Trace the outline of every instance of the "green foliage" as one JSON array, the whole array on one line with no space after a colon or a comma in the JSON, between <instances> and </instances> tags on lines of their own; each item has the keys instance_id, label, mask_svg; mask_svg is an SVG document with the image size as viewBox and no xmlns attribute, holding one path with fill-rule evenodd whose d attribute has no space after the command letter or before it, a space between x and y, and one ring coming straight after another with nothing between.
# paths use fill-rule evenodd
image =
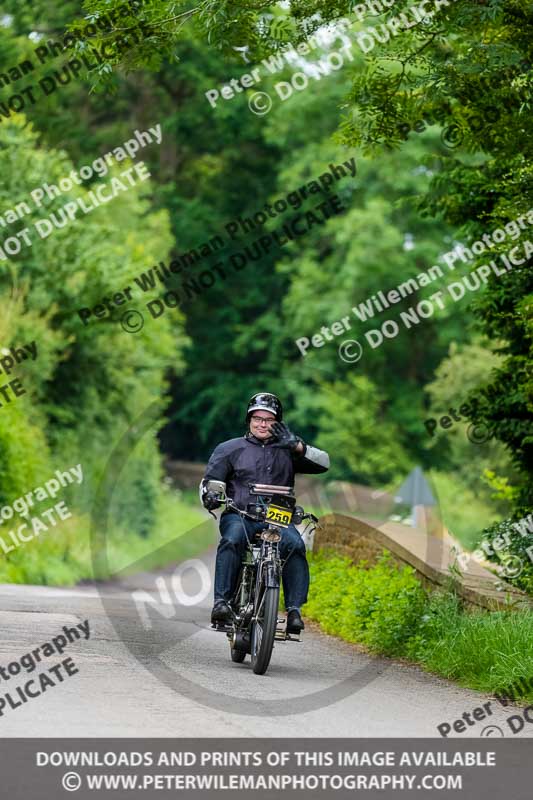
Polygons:
<instances>
[{"instance_id":1,"label":"green foliage","mask_svg":"<svg viewBox=\"0 0 533 800\"><path fill-rule=\"evenodd\" d=\"M352 477L365 484L376 480L379 485L391 483L398 484L411 467L408 457L399 443L401 438L398 429L388 419L385 409L385 403L381 400L377 389L368 378L351 374L345 381L320 384L316 401L320 434L317 440L319 446L336 455L330 473L331 478L345 479Z\"/></svg>"},{"instance_id":2,"label":"green foliage","mask_svg":"<svg viewBox=\"0 0 533 800\"><path fill-rule=\"evenodd\" d=\"M491 372L501 364L502 359L474 340L472 344L460 346L455 342L450 343L448 356L442 360L435 371L435 378L424 388L430 400L426 415L436 420L437 424L431 436L427 434L427 445L432 453L437 451L444 468L454 475L454 488L446 482L443 486L443 506L454 518L464 510L466 516L475 526L475 514L479 514L483 506L501 515L509 512L511 508L512 494L495 496L490 490L485 475L496 464L503 480L520 480L511 465L508 453L504 445L495 438L476 445L468 436L473 415L462 413L458 410L465 404L472 408L470 401L472 391L482 382L490 380ZM451 427L445 429L438 423L443 416L450 416ZM450 529L464 541L460 531L450 525ZM456 503L451 497L449 491L456 492ZM478 520L478 532L480 520L486 517L482 511ZM461 417L458 422L454 415Z\"/></svg>"},{"instance_id":3,"label":"green foliage","mask_svg":"<svg viewBox=\"0 0 533 800\"><path fill-rule=\"evenodd\" d=\"M494 490L493 499L498 500L503 500L512 503L517 497L518 492L516 488L509 485L509 481L508 478L497 475L493 470L486 469L483 474L483 478L487 485Z\"/></svg>"},{"instance_id":4,"label":"green foliage","mask_svg":"<svg viewBox=\"0 0 533 800\"><path fill-rule=\"evenodd\" d=\"M427 596L410 567L397 568L385 554L370 568L364 561L355 566L346 558L321 552L310 557L311 585L309 601L304 608L305 615L316 620L327 633L337 635L348 641L360 643L376 652L417 661L431 671L483 692L500 691L519 679L528 679L531 675L531 649L533 645L533 612L504 612L466 611L454 591L437 591ZM533 699L533 692L526 695L518 688L518 694L528 700Z\"/></svg>"},{"instance_id":5,"label":"green foliage","mask_svg":"<svg viewBox=\"0 0 533 800\"><path fill-rule=\"evenodd\" d=\"M433 470L429 474L438 504L438 512L443 523L453 536L457 538L465 548L475 549L480 537L480 532L485 526L495 522L502 516L497 507L489 500L486 492L482 492L476 487L472 488L466 481L459 479L456 472L449 473ZM470 444L472 448L477 446Z\"/></svg>"},{"instance_id":6,"label":"green foliage","mask_svg":"<svg viewBox=\"0 0 533 800\"><path fill-rule=\"evenodd\" d=\"M293 0L285 10L265 3L202 2L195 6L152 0L121 20L120 28L147 26L141 42L108 58L93 73L26 108L32 127L16 116L0 125L1 208L9 208L34 186L55 181L130 137L132 130L162 122L164 143L143 153L154 180L113 200L112 211L97 208L80 223L56 232L7 265L0 261L0 291L19 286L22 306L1 319L2 345L39 338L39 361L24 365L24 381L32 392L0 421L1 446L21 459L20 469L2 452L0 489L6 498L40 473L83 460L87 478L75 504L86 511L113 445L152 401L171 393L170 420L158 438L164 450L179 458L205 460L218 441L241 434L242 407L251 393L267 387L283 396L289 422L304 439L331 449L334 476L376 484L399 482L414 462L438 470L450 529L471 540L497 514L508 514L508 499L490 497L479 476L488 468L509 481L516 506L528 507L531 398L531 269L516 270L490 283L479 310L486 337L481 348L470 308L446 310L364 356L356 366L343 363L337 353L342 337L301 357L294 342L347 315L353 325L346 338L360 338L399 307L380 313L363 325L350 310L379 290L385 292L430 267L459 237L465 244L512 219L531 204L530 128L527 124L530 76L516 66L531 55L531 15L517 3L471 3L459 0L365 56L353 47L354 63L275 106L267 117L257 117L248 110L249 90L211 110L203 93L253 68L258 59L285 46L269 18L288 15L293 44L327 21L349 14L350 3ZM74 312L127 285L139 271L188 251L223 230L228 220L246 216L354 155L358 174L335 185L346 211L291 244L276 249L184 306L129 336L121 331L117 316L85 329ZM422 423L428 414L423 394L444 359L443 371L436 373L438 392L474 390L497 361L501 373L496 398L480 405L479 420L487 422L497 437L483 452L448 430L431 449ZM54 38L118 7L123 0L87 0L81 15L78 4L6 0L4 12L13 18L0 27L0 55L9 65L34 52L30 30ZM148 537L157 507L161 471L155 429L143 441L123 473L124 491L114 500L113 517L127 529ZM439 139L437 127L399 137L397 124L432 116L462 133L463 145L451 153ZM300 212L288 212L189 270L191 278ZM443 287L436 281L405 299L402 310ZM70 58L71 51L39 67L31 77L35 81ZM480 128L473 122L488 113L488 106L496 106L501 119ZM260 84L275 97L273 85L293 72L290 67ZM45 210L85 195L86 187L76 187ZM95 35L92 46L115 42L125 31ZM409 0L397 0L383 21L406 9ZM89 86L105 89L108 79L116 94L88 93ZM331 140L343 113L340 140L348 149ZM445 361L454 341L461 351ZM372 161L361 156L373 150L380 156ZM489 346L498 352L498 359L487 356ZM444 413L436 395L434 411Z\"/></svg>"},{"instance_id":7,"label":"green foliage","mask_svg":"<svg viewBox=\"0 0 533 800\"><path fill-rule=\"evenodd\" d=\"M357 567L350 566L350 559L319 554L311 559L311 575L312 585L311 598L304 608L304 613L320 622L326 632L338 635L350 641L361 642L373 650L390 655L400 655L407 640L414 634L424 603L424 593L411 567L405 567L399 570L385 552L375 566L365 570L365 562L361 562Z\"/></svg>"},{"instance_id":8,"label":"green foliage","mask_svg":"<svg viewBox=\"0 0 533 800\"><path fill-rule=\"evenodd\" d=\"M143 571L192 558L203 553L216 542L218 534L212 520L199 505L196 497L193 503L179 493L163 485L158 494L153 523L148 534L144 538L132 537L129 529L124 526L121 515L111 516L112 523L106 548L109 568L112 574L124 570L131 571L130 565L144 559Z\"/></svg>"},{"instance_id":9,"label":"green foliage","mask_svg":"<svg viewBox=\"0 0 533 800\"><path fill-rule=\"evenodd\" d=\"M93 554L91 550L90 531L91 522L88 515L75 515L7 554L0 559L0 583L24 583L38 585L71 586L82 580L108 580L109 576L126 569L142 559L146 559L146 565L136 571L155 568L168 564L168 545L172 545L172 560L177 561L197 556L214 543L212 526L205 526L206 515L201 509L181 500L175 492L160 491L149 533L143 538L132 534L123 517L116 518L112 516L105 544L106 554L109 571L100 570L96 561L96 572L93 565ZM5 536L7 524L2 529Z\"/></svg>"},{"instance_id":10,"label":"green foliage","mask_svg":"<svg viewBox=\"0 0 533 800\"><path fill-rule=\"evenodd\" d=\"M24 494L31 488L40 484L42 480L48 478L52 472L49 448L42 428L34 423L20 403L12 403L0 409L0 507L10 501Z\"/></svg>"},{"instance_id":11,"label":"green foliage","mask_svg":"<svg viewBox=\"0 0 533 800\"><path fill-rule=\"evenodd\" d=\"M513 518L500 521L483 529L481 542L489 544L493 553L484 551L484 557L498 565L501 572L506 581L533 595L533 561L529 553L533 553L533 515L529 514L521 520L517 515Z\"/></svg>"},{"instance_id":12,"label":"green foliage","mask_svg":"<svg viewBox=\"0 0 533 800\"><path fill-rule=\"evenodd\" d=\"M432 180L430 189L421 195L421 210L463 227L461 239L468 243L526 213L533 199L531 189L531 127L526 123L531 106L532 12L516 2L501 4L470 3L458 1L438 11L427 24L416 26L372 51L365 71L353 81L349 110L341 130L343 141L350 146L359 145L369 151L380 152L382 145L398 145L398 124L426 117L435 119L458 135L462 147L449 153ZM499 383L490 402L476 392L480 405L472 420L486 423L495 437L506 445L519 478L520 494L516 513L524 513L532 507L531 359L533 348L531 321L533 274L529 258L526 267L499 277L491 276L485 291L474 305L483 330L497 345L506 360L491 378ZM491 258L508 249L507 245L491 244ZM471 269L487 260L485 255L471 261ZM385 18L398 14L397 3ZM479 154L477 161L468 154Z\"/></svg>"},{"instance_id":13,"label":"green foliage","mask_svg":"<svg viewBox=\"0 0 533 800\"><path fill-rule=\"evenodd\" d=\"M475 340L474 342L460 346L455 342L450 343L448 354L436 369L434 379L427 385L425 390L430 398L430 411L436 414L443 413L450 406L459 406L466 402L466 395L484 379L490 377L491 371L501 364L502 359L497 355Z\"/></svg>"},{"instance_id":14,"label":"green foliage","mask_svg":"<svg viewBox=\"0 0 533 800\"><path fill-rule=\"evenodd\" d=\"M171 244L167 214L149 211L145 185L140 184L114 198L112 218L107 207L96 208L84 219L55 231L43 240L34 233L31 247L26 247L7 264L0 265L0 286L7 295L9 285L18 287L17 302L10 306L9 326L4 332L3 346L17 346L35 340L38 354L36 361L25 361L17 370L27 391L14 405L0 408L1 470L0 496L7 501L34 488L50 472L81 462L86 480L76 502L80 511L88 507L90 494L102 471L112 445L143 410L166 391L165 371L170 362L179 370L181 363L180 352L185 342L179 313L159 320L157 330L146 328L134 336L124 333L118 321L128 306L121 306L111 317L84 327L75 309L90 306L127 285L150 261L165 257ZM56 183L75 167L63 153L39 146L38 137L22 116L15 116L0 127L0 167L4 176L0 194L2 208L11 207L43 182ZM146 535L153 520L161 475L156 435L139 447L133 463L129 465L122 522L132 530ZM90 207L86 187L76 186L12 226L16 229L52 212L69 200L83 198Z\"/></svg>"},{"instance_id":15,"label":"green foliage","mask_svg":"<svg viewBox=\"0 0 533 800\"><path fill-rule=\"evenodd\" d=\"M426 669L458 681L463 685L485 692L498 692L519 679L528 679L532 675L530 654L533 643L533 612L503 612L465 611L455 594L436 592L430 596L416 636L410 641L406 652L407 656L420 662ZM522 699L533 700L533 691L525 695L521 692Z\"/></svg>"}]
</instances>

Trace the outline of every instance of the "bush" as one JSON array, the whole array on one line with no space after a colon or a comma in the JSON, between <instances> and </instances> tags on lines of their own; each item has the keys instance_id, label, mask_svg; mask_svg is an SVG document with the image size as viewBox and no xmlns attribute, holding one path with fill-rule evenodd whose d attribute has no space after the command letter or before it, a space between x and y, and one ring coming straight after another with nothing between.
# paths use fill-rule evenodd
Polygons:
<instances>
[{"instance_id":1,"label":"bush","mask_svg":"<svg viewBox=\"0 0 533 800\"><path fill-rule=\"evenodd\" d=\"M453 589L437 591L430 595L425 592L411 567L398 568L385 551L375 566L370 567L363 561L354 566L350 560L331 553L310 554L311 583L310 598L303 610L307 616L318 621L326 632L366 645L370 650L390 656L402 656L418 662L427 669L472 688L491 693L502 691L519 681L527 684L533 676L530 654L533 646L533 614L529 611L502 612L466 611ZM516 697L532 700L533 694L516 687Z\"/></svg>"},{"instance_id":2,"label":"bush","mask_svg":"<svg viewBox=\"0 0 533 800\"><path fill-rule=\"evenodd\" d=\"M151 264L155 254L165 260L174 244L168 212L151 210L149 184L136 187L114 199L112 215L106 207L94 208L81 225L66 225L49 237L34 239L31 247L25 247L18 258L0 269L0 339L4 348L36 341L38 360L27 360L11 374L22 379L26 394L0 409L0 504L6 504L35 487L55 471L81 462L84 475L83 485L65 491L65 499L80 517L90 511L94 496L109 458L126 436L157 400L164 409L169 379L184 368L183 352L186 342L183 313L177 312L158 321L156 330L147 325L133 337L124 333L119 320L127 307L116 309L108 318L83 325L74 310L82 306L91 307L133 281L134 276ZM0 127L0 170L4 178L0 187L0 200L8 209L14 197L22 197L44 182L56 183L74 168L65 153L45 146L22 115L14 115ZM155 525L162 469L157 432L166 423L162 410L151 432L132 444L130 458L121 473L121 490L114 499L114 512L127 534L150 537ZM68 192L69 200L88 200L88 185L77 184ZM63 581L68 573L60 563L45 569L51 580ZM47 214L62 207L64 196L47 202ZM33 565L27 573L40 578ZM34 219L43 213L34 208Z\"/></svg>"},{"instance_id":3,"label":"bush","mask_svg":"<svg viewBox=\"0 0 533 800\"><path fill-rule=\"evenodd\" d=\"M482 543L490 545L493 550L492 554L483 553L484 557L491 561L501 565L501 573L507 582L533 595L533 562L527 551L533 547L533 514L530 514L522 520L507 519L484 529ZM513 526L517 524L523 533Z\"/></svg>"},{"instance_id":4,"label":"bush","mask_svg":"<svg viewBox=\"0 0 533 800\"><path fill-rule=\"evenodd\" d=\"M0 507L11 502L51 476L53 472L47 443L41 428L33 423L27 415L21 404L13 403L0 409Z\"/></svg>"},{"instance_id":5,"label":"bush","mask_svg":"<svg viewBox=\"0 0 533 800\"><path fill-rule=\"evenodd\" d=\"M389 655L400 655L405 648L405 643L415 634L420 616L424 608L425 594L411 567L397 568L385 550L377 564L369 569L364 561L356 567L350 565L349 558L329 557L321 553L311 559L312 598L305 608L305 613L319 621L327 632L336 634L349 641L361 642L373 650Z\"/></svg>"},{"instance_id":6,"label":"bush","mask_svg":"<svg viewBox=\"0 0 533 800\"><path fill-rule=\"evenodd\" d=\"M104 580L127 569L130 564L138 565L142 559L142 569L155 569L168 563L191 558L205 551L214 541L213 526L204 511L197 504L193 506L183 502L178 493L163 488L157 502L154 523L151 527L148 535L136 534L118 521L111 520L108 533L104 539L99 535L97 539L99 545L105 549L108 572L100 567L97 559L95 569L91 552L90 531L91 521L89 515L79 515L75 512L71 518L61 522L55 527L10 552L0 560L0 583L23 583L37 585L71 586L82 580Z\"/></svg>"}]
</instances>

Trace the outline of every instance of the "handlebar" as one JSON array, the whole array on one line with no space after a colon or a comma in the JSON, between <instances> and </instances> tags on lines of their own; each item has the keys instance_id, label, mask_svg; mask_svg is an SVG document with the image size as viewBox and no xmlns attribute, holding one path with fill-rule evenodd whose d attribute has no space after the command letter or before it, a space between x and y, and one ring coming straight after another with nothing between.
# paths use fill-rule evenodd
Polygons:
<instances>
[{"instance_id":1,"label":"handlebar","mask_svg":"<svg viewBox=\"0 0 533 800\"><path fill-rule=\"evenodd\" d=\"M256 519L247 512L239 508L235 503L232 498L227 497L224 499L220 499L219 501L221 505L226 505L226 508L230 508L243 516L246 516L252 519ZM314 514L310 513L306 513L301 517L301 521L307 520L311 520L316 523L318 522L318 518Z\"/></svg>"},{"instance_id":2,"label":"handlebar","mask_svg":"<svg viewBox=\"0 0 533 800\"><path fill-rule=\"evenodd\" d=\"M206 498L213 502L211 509L205 504L211 514L213 509L225 504L226 510L230 509L241 516L257 521L259 513L254 514L240 508L235 504L234 500L226 495L226 485L223 481L213 480L208 482ZM250 493L260 498L262 495L269 496L278 492L288 494L291 487L278 486L262 484L249 484ZM299 506L294 506L294 512L297 508L299 512L294 514L297 520L296 524L300 524L306 520L311 520L314 524L318 523L318 519L313 513L305 513L303 508ZM259 500L255 506L266 510L267 505L271 500L270 496L267 501L261 500L262 506L261 507ZM291 494L292 499L295 496Z\"/></svg>"}]
</instances>

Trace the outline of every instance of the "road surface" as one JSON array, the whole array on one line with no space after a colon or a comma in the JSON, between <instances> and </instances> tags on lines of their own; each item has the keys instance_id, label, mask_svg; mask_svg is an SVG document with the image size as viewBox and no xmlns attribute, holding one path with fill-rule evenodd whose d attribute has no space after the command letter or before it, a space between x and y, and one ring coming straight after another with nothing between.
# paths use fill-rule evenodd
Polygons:
<instances>
[{"instance_id":1,"label":"road surface","mask_svg":"<svg viewBox=\"0 0 533 800\"><path fill-rule=\"evenodd\" d=\"M2 695L62 659L71 657L79 671L14 709L8 705L0 718L0 737L120 737L261 737L439 737L437 726L461 718L463 714L490 702L490 714L452 737L500 735L492 726L498 726L506 737L513 737L506 718L520 713L519 706L503 709L495 699L457 686L409 665L369 656L356 647L326 635L310 624L299 643L276 643L269 672L264 676L253 675L248 657L243 665L231 663L226 635L209 630L210 593L200 604L185 609L172 605L150 614L151 628L139 617L139 605L132 601L133 592L145 591L162 597L175 568L167 568L157 573L145 573L102 587L87 586L68 589L0 584L0 619L1 623L0 666L6 665L62 633L62 628L89 621L91 636L70 642L62 655L46 658L35 672L0 681ZM518 736L532 736L533 724L526 722ZM185 572L182 587L194 595L192 571L190 590ZM212 552L203 559L212 566Z\"/></svg>"}]
</instances>

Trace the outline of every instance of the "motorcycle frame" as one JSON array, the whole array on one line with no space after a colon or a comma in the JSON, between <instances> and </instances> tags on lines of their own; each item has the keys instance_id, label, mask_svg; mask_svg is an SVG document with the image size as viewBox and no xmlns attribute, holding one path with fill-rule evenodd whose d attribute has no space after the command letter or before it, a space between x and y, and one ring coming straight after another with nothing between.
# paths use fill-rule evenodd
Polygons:
<instances>
[{"instance_id":1,"label":"motorcycle frame","mask_svg":"<svg viewBox=\"0 0 533 800\"><path fill-rule=\"evenodd\" d=\"M243 562L233 600L238 601L239 611L239 617L244 608L244 619L240 621L238 615L233 625L236 632L246 633L258 618L260 614L265 593L261 589L274 588L280 587L281 571L281 560L279 554L279 542L267 542L262 538L258 556L254 557L254 545L252 540L247 545L247 559ZM247 619L246 610L250 607L251 603L253 607L252 617ZM264 529L279 532L279 528L273 525L269 525ZM244 594L247 590L248 594L246 598Z\"/></svg>"}]
</instances>

